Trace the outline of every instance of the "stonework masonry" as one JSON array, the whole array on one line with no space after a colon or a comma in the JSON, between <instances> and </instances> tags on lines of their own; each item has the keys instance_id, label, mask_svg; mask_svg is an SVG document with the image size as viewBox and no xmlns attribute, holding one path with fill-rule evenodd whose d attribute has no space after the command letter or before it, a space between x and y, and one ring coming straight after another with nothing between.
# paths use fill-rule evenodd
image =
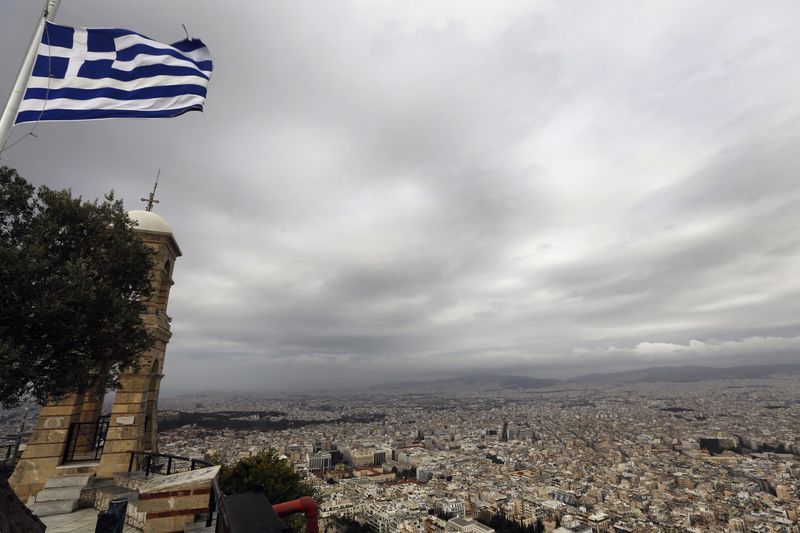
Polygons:
<instances>
[{"instance_id":1,"label":"stonework masonry","mask_svg":"<svg viewBox=\"0 0 800 533\"><path fill-rule=\"evenodd\" d=\"M157 451L157 406L166 348L171 337L170 320L166 312L175 261L181 252L169 226L160 216L148 211L131 211L128 216L137 223L137 233L155 253L151 279L154 293L146 303L146 310L142 318L145 327L155 340L153 347L139 357L138 367L122 373L120 377L121 388L117 391L111 410L104 446L99 460L88 461L81 464L99 477L112 477L114 473L127 471L132 451ZM103 391L93 390L83 394L73 394L60 401L50 403L42 408L27 445L9 482L23 501L39 492L62 464L71 426L78 423L97 423L103 404ZM86 452L93 452L93 438L85 438L76 442L75 458Z\"/></svg>"}]
</instances>

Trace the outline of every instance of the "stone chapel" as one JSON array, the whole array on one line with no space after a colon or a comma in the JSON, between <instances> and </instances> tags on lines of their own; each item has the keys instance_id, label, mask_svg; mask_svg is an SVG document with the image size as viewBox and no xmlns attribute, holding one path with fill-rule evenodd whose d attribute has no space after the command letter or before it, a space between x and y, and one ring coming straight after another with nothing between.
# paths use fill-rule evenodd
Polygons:
<instances>
[{"instance_id":1,"label":"stone chapel","mask_svg":"<svg viewBox=\"0 0 800 533\"><path fill-rule=\"evenodd\" d=\"M133 452L157 452L157 408L160 385L163 373L166 346L171 338L170 319L167 313L168 298L173 281L172 275L176 259L182 255L169 224L160 216L150 210L135 210L127 213L136 224L136 230L145 243L155 251L152 275L153 293L146 306L142 321L155 340L153 347L140 355L138 369L125 371L120 376L121 389L117 390L109 413L103 414L104 390L92 390L80 395L74 394L58 402L50 403L42 408L27 444L9 481L14 490L23 501L37 494L51 478L79 474L93 474L99 478L112 477L114 473L127 472Z\"/></svg>"}]
</instances>

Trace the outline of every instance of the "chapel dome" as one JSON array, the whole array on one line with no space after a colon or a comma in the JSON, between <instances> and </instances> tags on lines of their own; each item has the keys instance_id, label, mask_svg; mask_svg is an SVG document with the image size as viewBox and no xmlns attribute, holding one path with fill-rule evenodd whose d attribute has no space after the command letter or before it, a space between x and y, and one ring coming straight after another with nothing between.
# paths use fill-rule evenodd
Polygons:
<instances>
[{"instance_id":1,"label":"chapel dome","mask_svg":"<svg viewBox=\"0 0 800 533\"><path fill-rule=\"evenodd\" d=\"M166 221L159 215L151 211L141 210L133 210L128 212L128 217L136 223L135 230L161 234L173 235L172 229Z\"/></svg>"}]
</instances>

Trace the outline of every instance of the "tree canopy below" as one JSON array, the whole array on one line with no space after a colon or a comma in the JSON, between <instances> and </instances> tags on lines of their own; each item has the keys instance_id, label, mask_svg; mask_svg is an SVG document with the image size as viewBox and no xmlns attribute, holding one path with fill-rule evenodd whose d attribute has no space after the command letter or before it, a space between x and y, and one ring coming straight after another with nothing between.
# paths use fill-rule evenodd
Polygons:
<instances>
[{"instance_id":1,"label":"tree canopy below","mask_svg":"<svg viewBox=\"0 0 800 533\"><path fill-rule=\"evenodd\" d=\"M220 472L220 487L224 494L236 494L248 492L262 492L272 504L290 501L305 496L314 496L314 488L304 480L301 474L297 472L289 461L280 457L273 448L242 459L230 466L224 465Z\"/></svg>"},{"instance_id":2,"label":"tree canopy below","mask_svg":"<svg viewBox=\"0 0 800 533\"><path fill-rule=\"evenodd\" d=\"M145 310L143 302L152 292L149 278L153 252L137 235L122 203L110 193L101 201L85 201L80 197L72 197L71 190L53 190L43 186L36 188L8 167L0 167L0 405L10 408L29 396L41 403L95 387L101 375L106 388L115 387L120 369L136 366L137 356L152 345L152 340L142 324L140 316Z\"/></svg>"}]
</instances>

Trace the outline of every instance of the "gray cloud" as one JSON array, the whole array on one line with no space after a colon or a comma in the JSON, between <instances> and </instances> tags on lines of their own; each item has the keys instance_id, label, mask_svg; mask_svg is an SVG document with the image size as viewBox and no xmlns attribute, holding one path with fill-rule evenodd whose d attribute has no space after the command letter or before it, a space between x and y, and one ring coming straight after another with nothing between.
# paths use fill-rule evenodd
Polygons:
<instances>
[{"instance_id":1,"label":"gray cloud","mask_svg":"<svg viewBox=\"0 0 800 533\"><path fill-rule=\"evenodd\" d=\"M31 180L95 198L113 187L132 209L162 167L159 211L172 225L185 255L177 264L170 306L174 335L168 351L165 388L192 388L213 378L214 386L279 388L354 385L491 368L534 375L558 375L647 364L677 364L703 357L714 364L792 360L797 355L799 227L800 41L795 26L800 5L789 0L756 6L748 2L618 2L595 6L577 2L351 2L231 3L224 8L209 1L115 3L72 0L64 3L57 19L64 24L129 27L163 41L182 38L181 22L209 45L216 63L206 111L171 120L49 124L8 152L8 162ZM18 64L39 6L12 0L0 5L0 61L9 72ZM0 93L10 89L9 77L0 80Z\"/></svg>"}]
</instances>

